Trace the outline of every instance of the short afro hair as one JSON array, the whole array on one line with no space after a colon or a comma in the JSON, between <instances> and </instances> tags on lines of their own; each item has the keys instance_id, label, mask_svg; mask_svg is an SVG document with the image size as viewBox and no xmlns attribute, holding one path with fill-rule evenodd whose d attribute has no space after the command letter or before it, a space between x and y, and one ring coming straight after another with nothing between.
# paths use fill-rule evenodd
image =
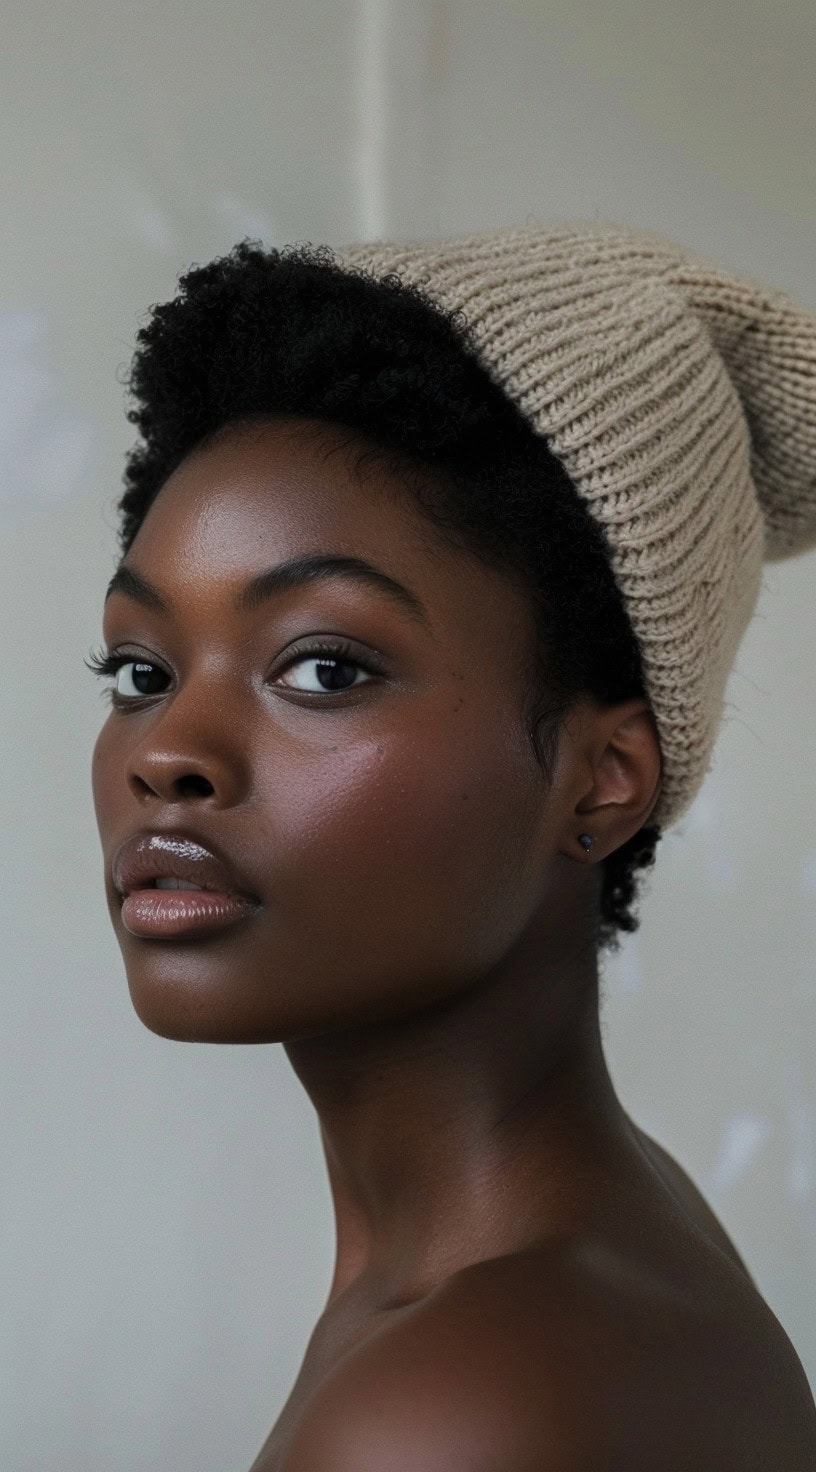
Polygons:
<instances>
[{"instance_id":1,"label":"short afro hair","mask_svg":"<svg viewBox=\"0 0 816 1472\"><path fill-rule=\"evenodd\" d=\"M424 514L444 539L504 571L530 594L538 648L526 712L533 749L549 781L559 726L580 696L591 695L607 705L646 695L641 654L613 574L607 536L546 442L485 369L462 313L445 311L395 274L379 277L342 268L330 246L299 244L275 250L245 238L225 256L181 274L175 298L149 308L125 383L136 406L126 414L142 436L126 457L119 540L125 555L162 483L189 452L202 448L232 423L282 416L315 419L349 428L369 445L361 451L399 471ZM653 865L661 828L646 825L604 860L595 949L619 950L619 932L637 930L638 871Z\"/></svg>"}]
</instances>

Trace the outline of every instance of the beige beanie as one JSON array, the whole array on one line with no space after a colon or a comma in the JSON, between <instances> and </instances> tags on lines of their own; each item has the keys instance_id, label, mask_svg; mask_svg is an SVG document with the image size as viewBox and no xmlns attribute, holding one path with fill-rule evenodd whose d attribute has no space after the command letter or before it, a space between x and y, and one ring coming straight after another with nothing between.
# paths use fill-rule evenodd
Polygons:
<instances>
[{"instance_id":1,"label":"beige beanie","mask_svg":"<svg viewBox=\"0 0 816 1472\"><path fill-rule=\"evenodd\" d=\"M394 273L441 307L463 313L485 368L549 444L610 540L613 570L640 648L663 755L663 789L651 820L666 829L688 809L709 768L729 671L759 595L762 561L787 558L816 545L816 316L796 307L786 295L689 253L659 236L611 223L526 227L429 242L355 244L334 252L339 266L376 277Z\"/></svg>"}]
</instances>

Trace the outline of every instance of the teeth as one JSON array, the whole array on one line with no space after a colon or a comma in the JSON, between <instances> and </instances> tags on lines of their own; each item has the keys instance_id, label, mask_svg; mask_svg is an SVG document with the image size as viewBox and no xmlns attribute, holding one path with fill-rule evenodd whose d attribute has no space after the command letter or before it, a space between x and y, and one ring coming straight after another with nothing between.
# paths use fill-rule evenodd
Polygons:
<instances>
[{"instance_id":1,"label":"teeth","mask_svg":"<svg viewBox=\"0 0 816 1472\"><path fill-rule=\"evenodd\" d=\"M157 878L155 882L155 887L161 889L192 890L201 890L203 887L199 885L172 877Z\"/></svg>"}]
</instances>

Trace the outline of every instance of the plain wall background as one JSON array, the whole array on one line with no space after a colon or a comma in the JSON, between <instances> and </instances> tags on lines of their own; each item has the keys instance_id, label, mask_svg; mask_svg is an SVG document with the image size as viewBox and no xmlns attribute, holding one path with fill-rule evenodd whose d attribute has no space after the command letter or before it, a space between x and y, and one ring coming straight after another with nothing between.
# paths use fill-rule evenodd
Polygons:
<instances>
[{"instance_id":1,"label":"plain wall background","mask_svg":"<svg viewBox=\"0 0 816 1472\"><path fill-rule=\"evenodd\" d=\"M816 305L816 12L809 0L740 0L739 13L725 0L415 0L238 0L230 6L201 1L6 0L0 66L0 478L3 883L0 1274L0 1465L9 1472L246 1472L288 1392L331 1277L334 1224L315 1117L280 1047L191 1046L156 1038L135 1018L108 918L90 790L90 752L105 711L83 659L99 640L102 596L115 562L115 514L124 452L133 442L121 380L147 307L174 295L179 273L250 236L267 244L435 234L568 218L610 217L652 228ZM625 1105L691 1172L723 1219L816 1385L816 701L816 554L767 568L760 603L735 665L714 767L688 817L665 837L642 909L642 929L606 967L604 1029L612 1072Z\"/></svg>"}]
</instances>

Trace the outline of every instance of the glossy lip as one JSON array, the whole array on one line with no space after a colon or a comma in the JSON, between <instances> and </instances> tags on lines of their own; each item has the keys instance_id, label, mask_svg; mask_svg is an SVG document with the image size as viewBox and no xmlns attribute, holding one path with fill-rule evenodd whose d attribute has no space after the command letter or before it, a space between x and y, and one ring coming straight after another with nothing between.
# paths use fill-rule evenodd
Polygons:
<instances>
[{"instance_id":1,"label":"glossy lip","mask_svg":"<svg viewBox=\"0 0 816 1472\"><path fill-rule=\"evenodd\" d=\"M240 899L255 905L260 903L259 897L250 890L243 876L233 866L226 863L196 839L181 831L143 831L130 837L118 847L111 864L111 876L118 896L124 900L136 890L149 890L155 887L155 879L172 877L199 885L201 889ZM173 891L158 891L170 895L194 895L195 891Z\"/></svg>"},{"instance_id":2,"label":"glossy lip","mask_svg":"<svg viewBox=\"0 0 816 1472\"><path fill-rule=\"evenodd\" d=\"M210 891L184 891L152 889L140 889L123 898L121 912L122 924L131 934L146 939L169 941L212 934L232 926L254 914L258 907L242 896Z\"/></svg>"}]
</instances>

